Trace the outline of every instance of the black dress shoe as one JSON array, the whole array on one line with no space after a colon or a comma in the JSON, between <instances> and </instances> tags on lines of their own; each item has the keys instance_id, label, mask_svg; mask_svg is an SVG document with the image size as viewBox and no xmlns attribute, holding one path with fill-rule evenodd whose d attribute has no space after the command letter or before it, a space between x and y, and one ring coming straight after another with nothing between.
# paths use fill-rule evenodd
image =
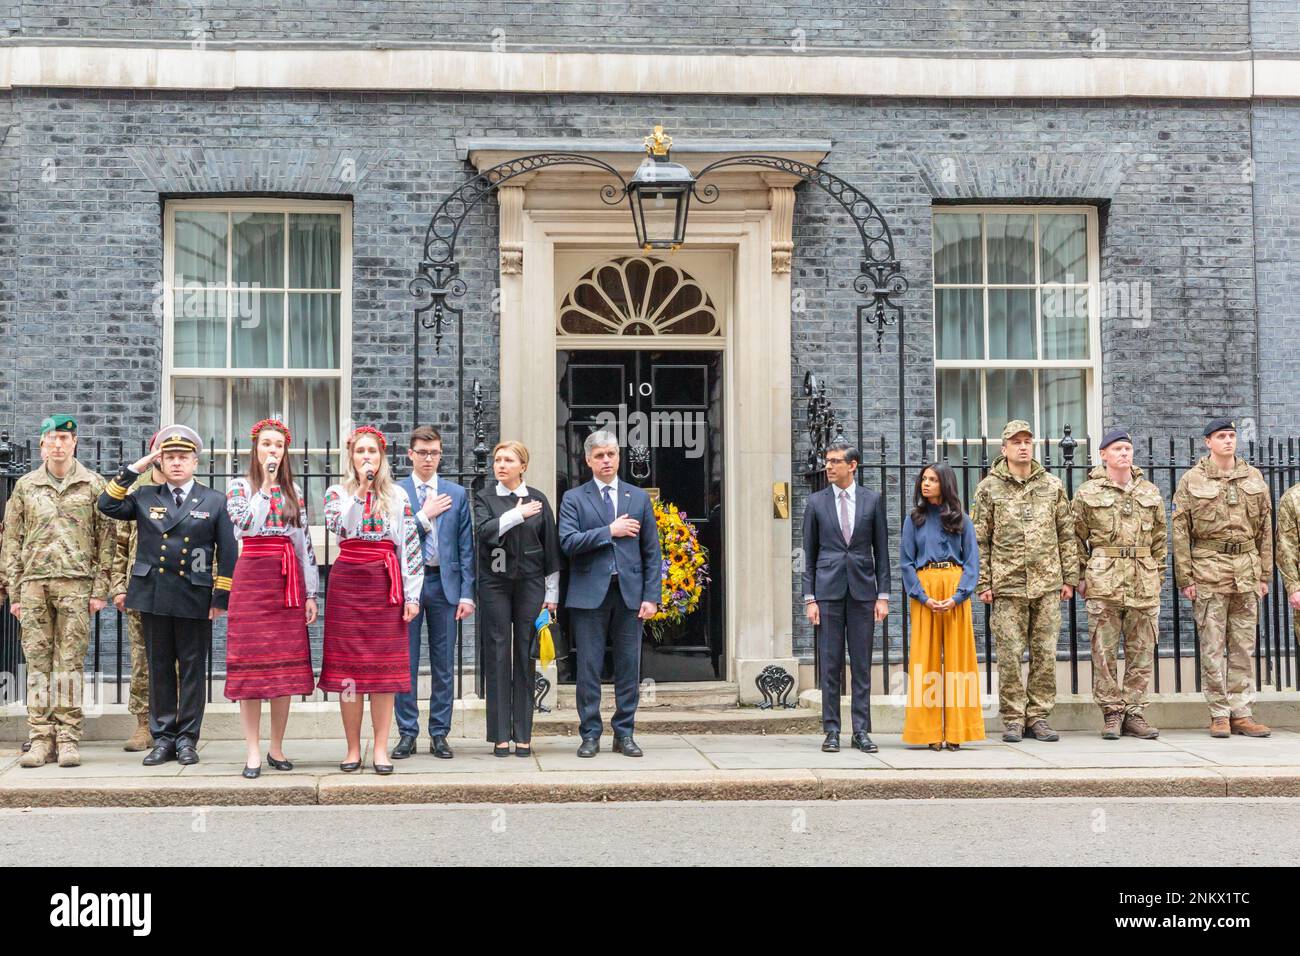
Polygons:
<instances>
[{"instance_id":1,"label":"black dress shoe","mask_svg":"<svg viewBox=\"0 0 1300 956\"><path fill-rule=\"evenodd\" d=\"M613 745L613 751L628 757L643 757L643 752L635 742L631 735L622 737L615 737Z\"/></svg>"},{"instance_id":2,"label":"black dress shoe","mask_svg":"<svg viewBox=\"0 0 1300 956\"><path fill-rule=\"evenodd\" d=\"M827 732L821 747L823 752L836 753L840 751L840 738L838 732Z\"/></svg>"},{"instance_id":3,"label":"black dress shoe","mask_svg":"<svg viewBox=\"0 0 1300 956\"><path fill-rule=\"evenodd\" d=\"M179 763L187 766L199 763L199 756L195 747L189 744L177 746L176 758Z\"/></svg>"},{"instance_id":4,"label":"black dress shoe","mask_svg":"<svg viewBox=\"0 0 1300 956\"><path fill-rule=\"evenodd\" d=\"M495 744L493 750L494 757L506 757L510 756L512 751L508 742L504 742L504 746L500 744Z\"/></svg>"},{"instance_id":5,"label":"black dress shoe","mask_svg":"<svg viewBox=\"0 0 1300 956\"><path fill-rule=\"evenodd\" d=\"M164 743L156 746L143 758L142 763L146 766L158 766L168 761L176 759L177 755L175 748L172 745Z\"/></svg>"},{"instance_id":6,"label":"black dress shoe","mask_svg":"<svg viewBox=\"0 0 1300 956\"><path fill-rule=\"evenodd\" d=\"M531 745L523 745L515 744L514 756L526 758L531 757Z\"/></svg>"},{"instance_id":7,"label":"black dress shoe","mask_svg":"<svg viewBox=\"0 0 1300 956\"><path fill-rule=\"evenodd\" d=\"M261 772L260 764L258 767L245 767L242 772L242 776L247 779L255 779L259 777Z\"/></svg>"},{"instance_id":8,"label":"black dress shoe","mask_svg":"<svg viewBox=\"0 0 1300 956\"><path fill-rule=\"evenodd\" d=\"M273 768L279 771L288 771L292 770L294 765L288 759L280 760L274 759L268 751L266 758L269 765Z\"/></svg>"},{"instance_id":9,"label":"black dress shoe","mask_svg":"<svg viewBox=\"0 0 1300 956\"><path fill-rule=\"evenodd\" d=\"M448 744L445 736L438 735L431 738L429 752L436 757L444 759L451 759L454 755Z\"/></svg>"},{"instance_id":10,"label":"black dress shoe","mask_svg":"<svg viewBox=\"0 0 1300 956\"><path fill-rule=\"evenodd\" d=\"M359 770L361 766L361 760L353 761L340 762L339 767L341 771L350 773Z\"/></svg>"},{"instance_id":11,"label":"black dress shoe","mask_svg":"<svg viewBox=\"0 0 1300 956\"><path fill-rule=\"evenodd\" d=\"M578 757L595 757L600 751L599 738L586 738L583 739L577 752Z\"/></svg>"},{"instance_id":12,"label":"black dress shoe","mask_svg":"<svg viewBox=\"0 0 1300 956\"><path fill-rule=\"evenodd\" d=\"M416 750L416 736L401 735L397 744L392 750L390 755L392 759L403 759L412 755Z\"/></svg>"},{"instance_id":13,"label":"black dress shoe","mask_svg":"<svg viewBox=\"0 0 1300 956\"><path fill-rule=\"evenodd\" d=\"M873 743L868 734L864 731L854 732L852 739L852 746L860 750L865 753L874 753L878 751L878 746Z\"/></svg>"},{"instance_id":14,"label":"black dress shoe","mask_svg":"<svg viewBox=\"0 0 1300 956\"><path fill-rule=\"evenodd\" d=\"M391 763L385 764L375 763L373 766L376 773L380 775L388 775L394 773L394 767Z\"/></svg>"}]
</instances>

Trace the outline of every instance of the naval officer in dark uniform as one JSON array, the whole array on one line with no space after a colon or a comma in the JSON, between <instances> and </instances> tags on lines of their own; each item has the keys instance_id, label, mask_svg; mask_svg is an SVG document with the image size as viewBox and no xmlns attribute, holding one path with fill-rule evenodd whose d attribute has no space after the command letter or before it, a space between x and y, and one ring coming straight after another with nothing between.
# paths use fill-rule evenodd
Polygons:
<instances>
[{"instance_id":1,"label":"naval officer in dark uniform","mask_svg":"<svg viewBox=\"0 0 1300 956\"><path fill-rule=\"evenodd\" d=\"M150 683L150 729L156 745L142 762L148 767L176 759L182 764L198 763L197 746L205 704L204 663L212 632L211 621L226 610L238 549L224 494L196 482L193 477L203 445L197 433L186 426L172 425L159 432L157 449L119 472L99 498L98 509L110 517L137 523L138 544L124 605L140 613L148 659ZM164 482L128 495L131 485L156 463L160 463Z\"/></svg>"}]
</instances>

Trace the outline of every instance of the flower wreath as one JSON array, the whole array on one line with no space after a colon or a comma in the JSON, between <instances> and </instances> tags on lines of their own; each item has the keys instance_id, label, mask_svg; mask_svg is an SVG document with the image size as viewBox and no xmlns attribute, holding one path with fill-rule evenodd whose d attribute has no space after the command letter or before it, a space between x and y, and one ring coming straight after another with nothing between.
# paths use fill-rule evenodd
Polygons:
<instances>
[{"instance_id":1,"label":"flower wreath","mask_svg":"<svg viewBox=\"0 0 1300 956\"><path fill-rule=\"evenodd\" d=\"M359 436L366 434L374 436L378 442L382 453L386 452L386 440L384 436L377 428L368 425L364 425L356 428L352 433L347 442L349 449L353 445Z\"/></svg>"},{"instance_id":2,"label":"flower wreath","mask_svg":"<svg viewBox=\"0 0 1300 956\"><path fill-rule=\"evenodd\" d=\"M253 442L256 442L261 431L267 428L280 431L284 434L286 447L292 444L290 431L286 424L280 420L275 418L268 418L260 421L253 425L250 432L250 437Z\"/></svg>"}]
</instances>

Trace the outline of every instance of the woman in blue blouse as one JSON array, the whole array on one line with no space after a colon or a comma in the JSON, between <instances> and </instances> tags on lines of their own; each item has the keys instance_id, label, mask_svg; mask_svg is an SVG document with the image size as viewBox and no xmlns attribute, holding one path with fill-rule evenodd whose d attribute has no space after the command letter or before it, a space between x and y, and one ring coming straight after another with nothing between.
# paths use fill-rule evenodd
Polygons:
<instances>
[{"instance_id":1,"label":"woman in blue blouse","mask_svg":"<svg viewBox=\"0 0 1300 956\"><path fill-rule=\"evenodd\" d=\"M961 743L984 738L970 597L978 579L979 554L972 522L961 508L954 472L946 463L937 462L924 467L914 486L914 507L902 530L900 563L905 589L910 600L911 638L907 701L902 739L905 744L926 744L933 750L958 750Z\"/></svg>"}]
</instances>

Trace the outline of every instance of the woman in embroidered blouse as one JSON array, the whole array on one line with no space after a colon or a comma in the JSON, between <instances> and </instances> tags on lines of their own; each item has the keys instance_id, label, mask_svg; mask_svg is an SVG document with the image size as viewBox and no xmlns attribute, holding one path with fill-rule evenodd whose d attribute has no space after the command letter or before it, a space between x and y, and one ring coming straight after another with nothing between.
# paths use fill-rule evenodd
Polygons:
<instances>
[{"instance_id":1,"label":"woman in embroidered blouse","mask_svg":"<svg viewBox=\"0 0 1300 956\"><path fill-rule=\"evenodd\" d=\"M327 489L324 508L327 528L340 539L340 553L331 571L325 613L322 669L318 687L324 691L338 693L348 752L339 767L347 773L361 768L360 737L365 695L370 695L375 771L383 775L394 772L387 751L396 693L410 691L408 624L418 613L424 573L418 530L407 496L391 478L383 433L371 426L361 426L348 438L344 481Z\"/></svg>"},{"instance_id":2,"label":"woman in embroidered blouse","mask_svg":"<svg viewBox=\"0 0 1300 956\"><path fill-rule=\"evenodd\" d=\"M293 769L282 749L292 694L310 695L315 688L307 629L317 618L318 570L310 539L307 510L301 489L294 482L289 454L290 431L282 421L267 418L252 427L253 446L247 477L232 479L227 492L227 510L242 546L233 579L228 618L226 698L240 703L241 722L248 750L243 777L256 778L261 770L260 728L261 700L270 700L271 738L266 761L277 770Z\"/></svg>"},{"instance_id":3,"label":"woman in embroidered blouse","mask_svg":"<svg viewBox=\"0 0 1300 956\"><path fill-rule=\"evenodd\" d=\"M984 722L979 699L979 680L970 601L978 577L979 553L972 521L962 510L953 469L938 461L923 468L914 487L914 508L902 528L900 565L911 611L910 671L902 741L907 744L926 744L933 750L958 750L963 742L984 739Z\"/></svg>"}]
</instances>

